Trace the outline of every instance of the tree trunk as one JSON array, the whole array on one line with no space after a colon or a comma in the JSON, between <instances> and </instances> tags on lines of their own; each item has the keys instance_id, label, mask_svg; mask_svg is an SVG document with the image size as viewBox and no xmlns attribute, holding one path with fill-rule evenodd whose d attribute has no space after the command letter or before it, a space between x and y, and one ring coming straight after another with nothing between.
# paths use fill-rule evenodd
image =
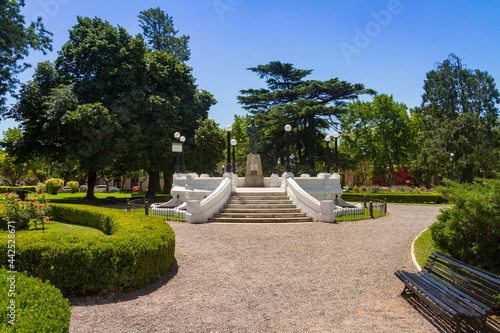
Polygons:
<instances>
[{"instance_id":1,"label":"tree trunk","mask_svg":"<svg viewBox=\"0 0 500 333\"><path fill-rule=\"evenodd\" d=\"M152 195L156 193L160 193L162 192L160 184L160 172L158 171L148 171L149 178L149 182L147 194Z\"/></svg>"},{"instance_id":2,"label":"tree trunk","mask_svg":"<svg viewBox=\"0 0 500 333\"><path fill-rule=\"evenodd\" d=\"M93 171L92 171L88 173L87 181L88 180L87 184L88 188L87 190L86 199L93 200L97 199L96 198L94 194L94 188L97 178L97 173Z\"/></svg>"},{"instance_id":3,"label":"tree trunk","mask_svg":"<svg viewBox=\"0 0 500 333\"><path fill-rule=\"evenodd\" d=\"M173 178L173 174L170 172L168 172L164 171L163 173L164 185L162 194L170 194L171 188L172 188Z\"/></svg>"}]
</instances>

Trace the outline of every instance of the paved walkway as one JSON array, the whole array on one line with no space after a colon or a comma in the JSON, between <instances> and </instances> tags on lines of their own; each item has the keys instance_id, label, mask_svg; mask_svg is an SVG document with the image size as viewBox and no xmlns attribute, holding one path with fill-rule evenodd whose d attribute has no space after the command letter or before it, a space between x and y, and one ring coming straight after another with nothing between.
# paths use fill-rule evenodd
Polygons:
<instances>
[{"instance_id":1,"label":"paved walkway","mask_svg":"<svg viewBox=\"0 0 500 333\"><path fill-rule=\"evenodd\" d=\"M213 224L195 225L175 222L171 223L176 235L176 266L173 271L159 281L135 292L73 299L70 332L318 332L443 332L422 310L415 309L413 302L399 295L404 286L393 274L398 268L415 271L410 254L411 243L420 232L434 222L440 206L389 205L389 215L384 218L331 224L327 223L250 225Z\"/></svg>"}]
</instances>

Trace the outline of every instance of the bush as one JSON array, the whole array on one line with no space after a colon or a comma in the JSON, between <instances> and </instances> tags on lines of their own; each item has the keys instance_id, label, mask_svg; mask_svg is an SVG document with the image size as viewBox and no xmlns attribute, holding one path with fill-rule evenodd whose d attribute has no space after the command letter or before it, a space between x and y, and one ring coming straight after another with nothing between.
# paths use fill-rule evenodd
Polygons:
<instances>
[{"instance_id":1,"label":"bush","mask_svg":"<svg viewBox=\"0 0 500 333\"><path fill-rule=\"evenodd\" d=\"M416 194L411 193L385 192L379 192L377 193L371 193L367 194L368 198L383 200L387 199L387 203L433 203L437 204L446 202L446 199L439 193L431 193L427 192ZM364 194L356 193L343 193L342 198L346 201L350 201L350 198L359 198Z\"/></svg>"},{"instance_id":2,"label":"bush","mask_svg":"<svg viewBox=\"0 0 500 333\"><path fill-rule=\"evenodd\" d=\"M36 187L34 186L23 186L19 187L15 186L0 186L0 193L14 192L21 191L29 191L34 192L36 191Z\"/></svg>"},{"instance_id":3,"label":"bush","mask_svg":"<svg viewBox=\"0 0 500 333\"><path fill-rule=\"evenodd\" d=\"M47 190L47 188L45 184L40 182L41 183L37 183L36 190L36 192L41 193L45 193Z\"/></svg>"},{"instance_id":4,"label":"bush","mask_svg":"<svg viewBox=\"0 0 500 333\"><path fill-rule=\"evenodd\" d=\"M13 275L5 269L0 269L0 304L0 315L2 319L0 323L0 332L68 332L70 323L71 311L68 301L64 299L61 291L47 283L42 282L37 278L27 276L21 273L15 274L15 296L11 294L11 290L9 280ZM12 316L7 316L10 312L9 308L11 299L15 299L15 322L8 323Z\"/></svg>"},{"instance_id":5,"label":"bush","mask_svg":"<svg viewBox=\"0 0 500 333\"><path fill-rule=\"evenodd\" d=\"M71 181L67 183L67 187L68 185L71 189L71 192L72 194L77 193L80 185L79 186L79 182L75 181Z\"/></svg>"},{"instance_id":6,"label":"bush","mask_svg":"<svg viewBox=\"0 0 500 333\"><path fill-rule=\"evenodd\" d=\"M64 184L64 182L62 179L52 178L45 182L46 188L48 193L52 195L56 195L61 188Z\"/></svg>"},{"instance_id":7,"label":"bush","mask_svg":"<svg viewBox=\"0 0 500 333\"><path fill-rule=\"evenodd\" d=\"M500 180L483 180L474 184L459 184L447 181L447 187L439 188L444 197L454 204L453 208L443 210L438 217L438 221L431 226L432 237L437 246L441 248L452 256L471 265L476 266L500 274L500 219L499 215L500 209Z\"/></svg>"},{"instance_id":8,"label":"bush","mask_svg":"<svg viewBox=\"0 0 500 333\"><path fill-rule=\"evenodd\" d=\"M22 201L15 191L11 193L5 193L0 200L1 205L0 225L0 230L7 230L7 223L11 221L15 222L15 231L27 229L31 227L37 228L40 224L44 228L45 221L48 219L48 206L43 195L36 200L34 199L27 199L26 201Z\"/></svg>"},{"instance_id":9,"label":"bush","mask_svg":"<svg viewBox=\"0 0 500 333\"><path fill-rule=\"evenodd\" d=\"M170 269L174 261L175 239L173 231L169 225L159 218L137 215L120 210L81 205L51 204L51 214L54 220L102 229L107 235L88 235L36 234L25 231L16 233L16 269L32 276L36 276L43 280L48 280L66 295L78 295L123 290L136 289L158 279ZM7 237L0 239L0 256L7 257Z\"/></svg>"}]
</instances>

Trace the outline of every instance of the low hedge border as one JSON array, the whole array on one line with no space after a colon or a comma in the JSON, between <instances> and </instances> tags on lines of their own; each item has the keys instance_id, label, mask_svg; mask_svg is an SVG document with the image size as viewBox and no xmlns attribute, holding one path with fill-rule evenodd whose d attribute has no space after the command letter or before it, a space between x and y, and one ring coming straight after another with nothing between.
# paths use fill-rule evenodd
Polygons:
<instances>
[{"instance_id":1,"label":"low hedge border","mask_svg":"<svg viewBox=\"0 0 500 333\"><path fill-rule=\"evenodd\" d=\"M19 187L7 186L0 186L0 193L3 193L16 191L27 191L36 192L36 187L34 186L23 186Z\"/></svg>"},{"instance_id":2,"label":"low hedge border","mask_svg":"<svg viewBox=\"0 0 500 333\"><path fill-rule=\"evenodd\" d=\"M419 193L419 194L400 192L379 192L375 193L367 192L362 192L360 193L343 193L342 198L347 201L351 198L363 197L365 194L369 198L383 200L387 199L387 203L432 203L437 204L446 203L446 201L440 193L431 192Z\"/></svg>"},{"instance_id":3,"label":"low hedge border","mask_svg":"<svg viewBox=\"0 0 500 333\"><path fill-rule=\"evenodd\" d=\"M51 204L51 215L54 220L98 228L108 235L83 235L36 234L26 231L16 232L16 270L24 272L30 276L36 276L43 280L47 280L62 291L64 295L79 295L136 289L158 279L170 269L174 261L175 237L172 229L163 219L140 215L114 209L81 205L59 204ZM3 238L0 243L0 257L7 258L7 237Z\"/></svg>"},{"instance_id":4,"label":"low hedge border","mask_svg":"<svg viewBox=\"0 0 500 333\"><path fill-rule=\"evenodd\" d=\"M57 288L36 278L27 276L22 273L17 273L13 275L3 268L0 271L0 306L0 332L68 332L70 323L71 309L68 302ZM15 288L11 289L10 281L16 282L12 284ZM7 280L13 276L16 280ZM16 301L11 304L11 300ZM15 295L12 293L15 289Z\"/></svg>"}]
</instances>

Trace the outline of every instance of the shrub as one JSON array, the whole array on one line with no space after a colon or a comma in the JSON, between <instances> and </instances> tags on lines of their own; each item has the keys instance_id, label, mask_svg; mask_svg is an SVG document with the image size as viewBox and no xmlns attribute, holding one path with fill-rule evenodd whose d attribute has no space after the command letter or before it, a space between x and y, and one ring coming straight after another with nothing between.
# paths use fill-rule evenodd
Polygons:
<instances>
[{"instance_id":1,"label":"shrub","mask_svg":"<svg viewBox=\"0 0 500 333\"><path fill-rule=\"evenodd\" d=\"M15 298L11 291L9 280L13 275L3 268L0 271L0 306L0 315L2 319L0 323L0 332L68 332L69 330L71 311L68 301L64 299L61 291L48 283L44 283L37 278L27 276L21 273L15 274ZM10 312L9 308L11 299L15 299L15 322L8 323L12 316L7 316Z\"/></svg>"},{"instance_id":2,"label":"shrub","mask_svg":"<svg viewBox=\"0 0 500 333\"><path fill-rule=\"evenodd\" d=\"M447 182L447 187L439 188L445 198L456 205L452 208L443 210L438 217L438 221L431 226L432 237L437 246L441 248L455 258L470 264L500 274L500 219L499 215L500 209L500 180L483 180L473 184L462 184Z\"/></svg>"},{"instance_id":3,"label":"shrub","mask_svg":"<svg viewBox=\"0 0 500 333\"><path fill-rule=\"evenodd\" d=\"M36 190L37 193L45 193L47 190L47 188L45 184L40 182L41 183L37 183Z\"/></svg>"},{"instance_id":4,"label":"shrub","mask_svg":"<svg viewBox=\"0 0 500 333\"><path fill-rule=\"evenodd\" d=\"M35 186L23 186L19 187L15 186L0 186L0 193L4 193L18 191L28 191L35 192L36 190Z\"/></svg>"},{"instance_id":5,"label":"shrub","mask_svg":"<svg viewBox=\"0 0 500 333\"><path fill-rule=\"evenodd\" d=\"M71 192L72 194L77 193L80 185L79 186L79 182L75 181L71 181L67 183L67 187L68 185L71 189Z\"/></svg>"},{"instance_id":6,"label":"shrub","mask_svg":"<svg viewBox=\"0 0 500 333\"><path fill-rule=\"evenodd\" d=\"M376 199L383 200L387 199L388 204L389 203L436 203L437 204L446 202L445 198L439 193L431 193L427 192L416 194L409 193L387 192L380 192L378 193L371 193L367 194L367 197ZM342 198L348 202L351 198L359 198L364 194L356 193L343 193Z\"/></svg>"},{"instance_id":7,"label":"shrub","mask_svg":"<svg viewBox=\"0 0 500 333\"><path fill-rule=\"evenodd\" d=\"M45 199L43 195L36 200L34 199L27 199L27 201L21 201L21 200L15 191L11 193L5 193L2 197L1 202L0 229L3 230L7 230L7 222L14 221L16 230L22 230L27 229L31 226L38 228L39 223L44 228L45 221L48 219L49 209Z\"/></svg>"},{"instance_id":8,"label":"shrub","mask_svg":"<svg viewBox=\"0 0 500 333\"><path fill-rule=\"evenodd\" d=\"M80 295L92 293L134 289L141 287L159 278L170 269L174 261L175 239L173 231L169 225L159 218L132 214L124 211L83 205L51 204L51 214L54 220L99 228L108 235L88 235L36 234L25 231L16 233L16 269L32 276L36 276L43 280L48 280L67 295ZM7 257L7 237L0 239L0 256Z\"/></svg>"},{"instance_id":9,"label":"shrub","mask_svg":"<svg viewBox=\"0 0 500 333\"><path fill-rule=\"evenodd\" d=\"M61 188L64 184L64 182L62 179L52 178L45 182L46 188L48 193L52 195L56 195Z\"/></svg>"}]
</instances>

